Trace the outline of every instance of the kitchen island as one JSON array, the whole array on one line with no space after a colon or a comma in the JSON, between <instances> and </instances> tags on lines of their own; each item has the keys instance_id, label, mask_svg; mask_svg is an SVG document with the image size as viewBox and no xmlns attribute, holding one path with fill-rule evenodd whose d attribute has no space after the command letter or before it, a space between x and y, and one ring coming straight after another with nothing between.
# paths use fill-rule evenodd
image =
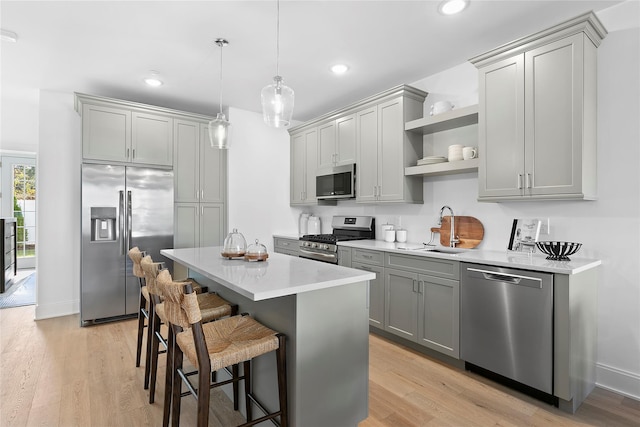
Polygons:
<instances>
[{"instance_id":1,"label":"kitchen island","mask_svg":"<svg viewBox=\"0 0 640 427\"><path fill-rule=\"evenodd\" d=\"M369 281L375 279L374 273L273 253L263 262L247 262L241 259L228 260L221 257L222 247L163 249L161 254L189 268L189 275L230 302L238 304L240 312L246 312L265 325L287 335L287 362L290 422L292 426L317 427L334 426L355 426L368 416L368 363ZM253 388L261 403L270 411L277 407L277 385L274 355L264 355L254 360L253 377ZM224 391L230 395L230 388Z\"/></svg>"}]
</instances>

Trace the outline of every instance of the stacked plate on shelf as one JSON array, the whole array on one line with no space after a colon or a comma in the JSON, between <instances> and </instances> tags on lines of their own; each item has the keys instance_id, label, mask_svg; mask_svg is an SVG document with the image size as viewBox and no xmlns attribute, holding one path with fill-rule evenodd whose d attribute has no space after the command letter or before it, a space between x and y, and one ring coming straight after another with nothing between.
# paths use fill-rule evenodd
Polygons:
<instances>
[{"instance_id":1,"label":"stacked plate on shelf","mask_svg":"<svg viewBox=\"0 0 640 427\"><path fill-rule=\"evenodd\" d=\"M445 157L441 156L428 156L418 160L417 163L418 166L423 165L434 164L439 163L446 162L449 160Z\"/></svg>"}]
</instances>

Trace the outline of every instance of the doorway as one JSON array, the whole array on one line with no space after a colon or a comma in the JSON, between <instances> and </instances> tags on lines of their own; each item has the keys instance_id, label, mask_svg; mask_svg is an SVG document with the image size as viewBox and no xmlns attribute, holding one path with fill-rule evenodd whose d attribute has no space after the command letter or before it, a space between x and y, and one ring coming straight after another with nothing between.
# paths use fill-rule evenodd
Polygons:
<instances>
[{"instance_id":1,"label":"doorway","mask_svg":"<svg viewBox=\"0 0 640 427\"><path fill-rule=\"evenodd\" d=\"M4 217L15 217L17 221L17 244L16 249L18 269L35 269L36 261L36 212L37 204L36 181L36 160L35 155L2 155L0 158L2 182L1 186L2 202L1 210Z\"/></svg>"}]
</instances>

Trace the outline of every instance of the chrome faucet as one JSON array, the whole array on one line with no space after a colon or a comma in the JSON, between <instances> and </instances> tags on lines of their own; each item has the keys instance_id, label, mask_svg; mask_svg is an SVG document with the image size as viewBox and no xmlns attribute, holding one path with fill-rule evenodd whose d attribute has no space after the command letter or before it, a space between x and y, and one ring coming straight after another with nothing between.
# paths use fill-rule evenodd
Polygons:
<instances>
[{"instance_id":1,"label":"chrome faucet","mask_svg":"<svg viewBox=\"0 0 640 427\"><path fill-rule=\"evenodd\" d=\"M455 243L459 243L459 238L458 240L455 236L455 222L454 217L455 219L454 213L451 207L450 207L446 205L441 208L438 224L441 225L442 223L444 210L447 209L449 210L451 215L450 228L450 238L449 247L455 247Z\"/></svg>"}]
</instances>

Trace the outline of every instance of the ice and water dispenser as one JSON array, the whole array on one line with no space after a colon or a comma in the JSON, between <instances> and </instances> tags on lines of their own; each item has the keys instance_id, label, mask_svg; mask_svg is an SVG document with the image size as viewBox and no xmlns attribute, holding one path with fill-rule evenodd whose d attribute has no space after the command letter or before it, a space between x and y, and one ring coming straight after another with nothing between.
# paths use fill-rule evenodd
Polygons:
<instances>
[{"instance_id":1,"label":"ice and water dispenser","mask_svg":"<svg viewBox=\"0 0 640 427\"><path fill-rule=\"evenodd\" d=\"M117 209L114 207L91 207L91 241L115 241L117 237L116 234L116 227Z\"/></svg>"}]
</instances>

